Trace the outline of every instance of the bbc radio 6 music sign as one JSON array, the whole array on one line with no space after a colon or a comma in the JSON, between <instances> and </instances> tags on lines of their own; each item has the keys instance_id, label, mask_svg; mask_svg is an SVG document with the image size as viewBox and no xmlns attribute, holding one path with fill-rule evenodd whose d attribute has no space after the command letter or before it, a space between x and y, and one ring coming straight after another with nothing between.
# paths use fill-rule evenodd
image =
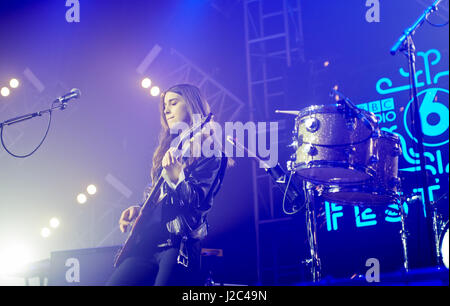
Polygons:
<instances>
[{"instance_id":1,"label":"bbc radio 6 music sign","mask_svg":"<svg viewBox=\"0 0 450 306\"><path fill-rule=\"evenodd\" d=\"M380 124L393 122L397 119L397 115L395 111L395 107L394 98L390 96L390 98L383 99L357 105L360 108L370 112L374 113L378 120L379 125Z\"/></svg>"}]
</instances>

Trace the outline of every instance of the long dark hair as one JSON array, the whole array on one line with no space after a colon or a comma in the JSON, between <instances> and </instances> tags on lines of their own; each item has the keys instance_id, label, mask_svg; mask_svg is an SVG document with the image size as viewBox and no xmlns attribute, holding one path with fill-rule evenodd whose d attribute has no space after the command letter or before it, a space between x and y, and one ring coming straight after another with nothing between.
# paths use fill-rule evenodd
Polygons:
<instances>
[{"instance_id":1,"label":"long dark hair","mask_svg":"<svg viewBox=\"0 0 450 306\"><path fill-rule=\"evenodd\" d=\"M152 183L155 183L162 163L162 160L172 141L176 135L171 135L169 127L164 114L164 103L165 95L169 92L176 93L184 98L190 116L190 120L189 124L192 125L193 121L193 114L200 114L203 118L210 113L210 107L208 103L202 95L198 87L188 84L179 84L171 87L161 94L161 98L159 106L160 108L160 119L162 128L159 137L159 144L153 156L151 175Z\"/></svg>"}]
</instances>

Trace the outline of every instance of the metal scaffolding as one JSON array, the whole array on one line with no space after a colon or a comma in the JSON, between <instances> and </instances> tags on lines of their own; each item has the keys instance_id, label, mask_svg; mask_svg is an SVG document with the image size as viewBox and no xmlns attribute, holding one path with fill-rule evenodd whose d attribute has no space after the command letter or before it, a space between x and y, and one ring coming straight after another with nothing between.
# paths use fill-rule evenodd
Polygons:
<instances>
[{"instance_id":1,"label":"metal scaffolding","mask_svg":"<svg viewBox=\"0 0 450 306\"><path fill-rule=\"evenodd\" d=\"M193 84L199 87L210 105L215 111L216 121L223 122L236 120L242 110L246 105L242 100L231 92L211 76L205 72L179 52L172 48L170 51L172 62L178 67L164 78L171 81L166 83L178 84L179 83L188 83Z\"/></svg>"},{"instance_id":2,"label":"metal scaffolding","mask_svg":"<svg viewBox=\"0 0 450 306\"><path fill-rule=\"evenodd\" d=\"M243 0L248 87L249 111L250 121L270 121L274 114L273 107L282 108L285 103L285 86L286 70L296 63L303 63L305 60L303 40L300 0ZM254 198L254 217L256 238L257 274L258 282L262 283L262 270L270 270L273 274L273 280L277 281L281 267L277 263L275 251L272 267L263 267L261 260L261 241L265 238L261 234L261 227L276 222L282 222L292 219L288 217L276 216L274 209L274 201L273 186L268 175L257 170L255 162L252 166L252 183Z\"/></svg>"}]
</instances>

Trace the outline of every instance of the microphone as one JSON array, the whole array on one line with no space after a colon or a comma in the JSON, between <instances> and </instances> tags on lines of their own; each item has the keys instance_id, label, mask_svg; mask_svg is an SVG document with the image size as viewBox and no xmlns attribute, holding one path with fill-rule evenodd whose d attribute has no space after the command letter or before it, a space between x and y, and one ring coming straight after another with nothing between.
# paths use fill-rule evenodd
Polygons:
<instances>
[{"instance_id":1,"label":"microphone","mask_svg":"<svg viewBox=\"0 0 450 306\"><path fill-rule=\"evenodd\" d=\"M344 95L336 89L332 89L330 96L337 95L342 97L344 98L340 100L337 102L341 104L343 103L357 118L362 120L365 125L370 129L373 130L373 125L371 121L366 116L363 112Z\"/></svg>"},{"instance_id":2,"label":"microphone","mask_svg":"<svg viewBox=\"0 0 450 306\"><path fill-rule=\"evenodd\" d=\"M75 88L71 90L70 93L68 93L56 99L61 103L66 103L70 100L72 99L76 99L80 97L81 93L79 89Z\"/></svg>"}]
</instances>

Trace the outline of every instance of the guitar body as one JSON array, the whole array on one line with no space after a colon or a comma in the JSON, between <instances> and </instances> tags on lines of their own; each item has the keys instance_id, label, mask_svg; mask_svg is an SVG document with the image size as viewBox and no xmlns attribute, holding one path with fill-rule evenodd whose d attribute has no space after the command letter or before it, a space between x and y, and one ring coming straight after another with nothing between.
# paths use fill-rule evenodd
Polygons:
<instances>
[{"instance_id":1,"label":"guitar body","mask_svg":"<svg viewBox=\"0 0 450 306\"><path fill-rule=\"evenodd\" d=\"M126 240L124 244L119 250L115 257L114 262L114 267L118 267L124 260L132 254L133 249L137 242L136 240L139 234L143 234L144 230L143 228L146 223L146 217L151 215L153 211L157 204L157 191L159 191L164 179L160 176L158 180L147 199L142 207L138 216L134 222L131 228L130 233Z\"/></svg>"}]
</instances>

